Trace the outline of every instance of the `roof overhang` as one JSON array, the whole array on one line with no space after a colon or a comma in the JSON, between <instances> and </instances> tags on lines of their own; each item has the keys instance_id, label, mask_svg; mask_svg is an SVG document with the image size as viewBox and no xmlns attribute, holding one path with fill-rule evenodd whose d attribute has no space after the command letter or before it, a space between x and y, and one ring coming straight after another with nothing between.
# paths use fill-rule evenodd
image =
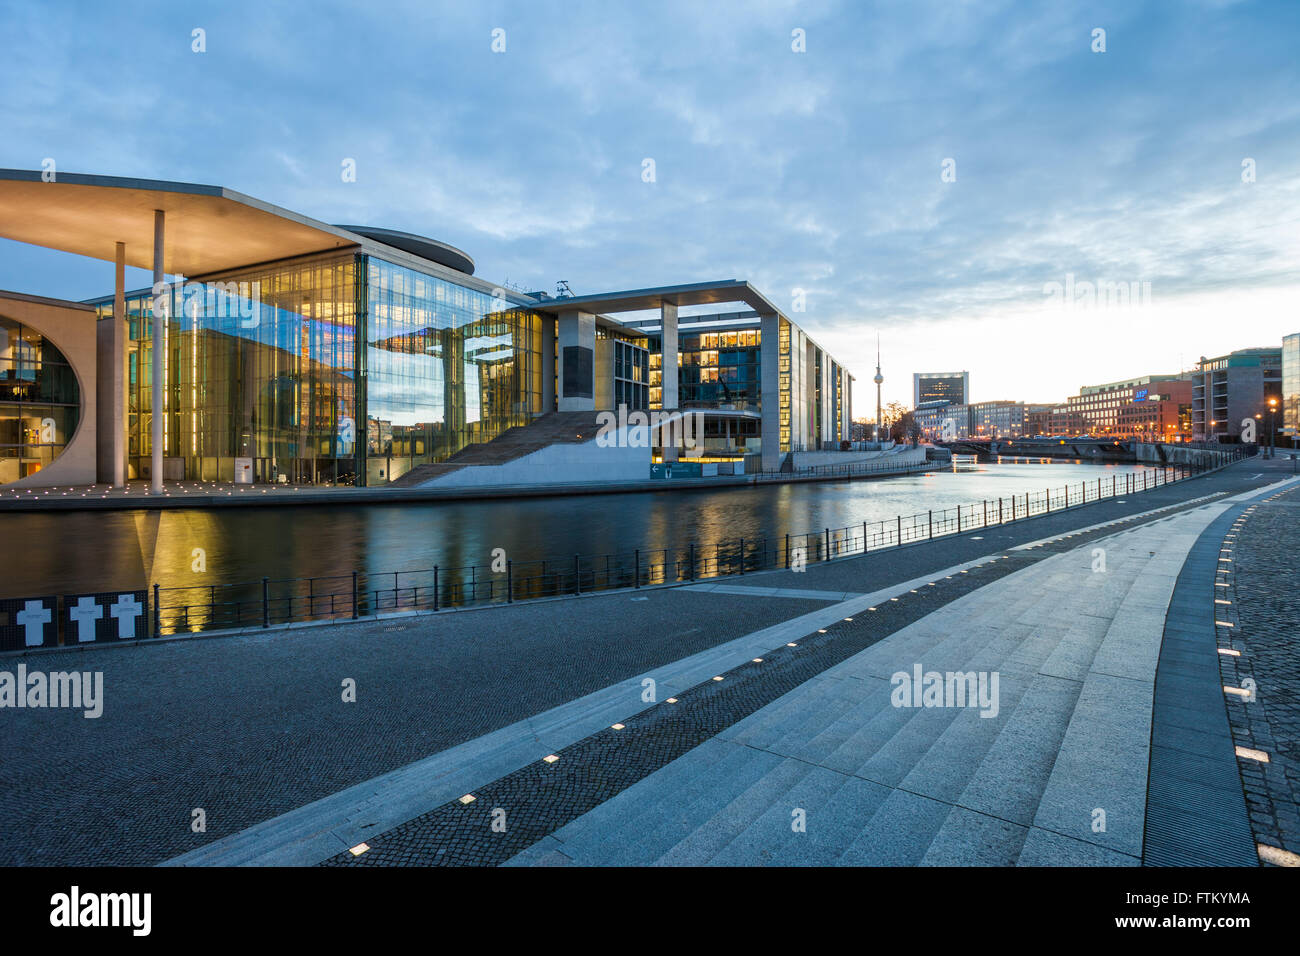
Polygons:
<instances>
[{"instance_id":1,"label":"roof overhang","mask_svg":"<svg viewBox=\"0 0 1300 956\"><path fill-rule=\"evenodd\" d=\"M552 314L574 311L616 313L657 309L666 304L680 306L709 305L744 302L761 315L781 314L775 306L746 280L726 280L719 281L580 296L539 299L532 308Z\"/></svg>"},{"instance_id":2,"label":"roof overhang","mask_svg":"<svg viewBox=\"0 0 1300 956\"><path fill-rule=\"evenodd\" d=\"M0 169L0 237L108 261L115 261L117 242L125 243L125 264L146 269L153 268L154 210L165 211L164 272L174 275L200 276L279 259L359 245L362 237L271 205L222 187L129 178L59 173L54 182L44 182L40 171Z\"/></svg>"}]
</instances>

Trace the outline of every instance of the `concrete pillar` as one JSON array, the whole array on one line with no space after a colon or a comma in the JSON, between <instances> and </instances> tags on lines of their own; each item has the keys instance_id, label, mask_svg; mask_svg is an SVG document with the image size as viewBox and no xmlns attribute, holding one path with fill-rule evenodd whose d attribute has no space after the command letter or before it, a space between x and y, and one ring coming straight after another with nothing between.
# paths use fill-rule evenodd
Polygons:
<instances>
[{"instance_id":1,"label":"concrete pillar","mask_svg":"<svg viewBox=\"0 0 1300 956\"><path fill-rule=\"evenodd\" d=\"M126 347L127 322L125 308L125 244L119 241L116 245L115 268L115 294L112 315L100 321L98 332L98 386L97 439L98 449L97 480L119 488L125 484L125 463Z\"/></svg>"},{"instance_id":2,"label":"concrete pillar","mask_svg":"<svg viewBox=\"0 0 1300 956\"><path fill-rule=\"evenodd\" d=\"M165 379L164 364L166 308L159 314L158 303L155 299L152 321L152 403L151 489L154 494L161 494L163 490L163 439ZM155 209L154 232L153 279L155 291L164 280L164 246L165 212Z\"/></svg>"},{"instance_id":3,"label":"concrete pillar","mask_svg":"<svg viewBox=\"0 0 1300 956\"><path fill-rule=\"evenodd\" d=\"M557 410L556 354L556 320L542 313L541 318L542 327L541 350L541 413L545 414Z\"/></svg>"},{"instance_id":4,"label":"concrete pillar","mask_svg":"<svg viewBox=\"0 0 1300 956\"><path fill-rule=\"evenodd\" d=\"M679 372L678 359L679 349L678 326L678 307L675 303L661 302L662 347L662 397L661 406L665 411L679 409Z\"/></svg>"},{"instance_id":5,"label":"concrete pillar","mask_svg":"<svg viewBox=\"0 0 1300 956\"><path fill-rule=\"evenodd\" d=\"M595 350L595 317L587 312L562 312L557 319L559 397L557 404L560 412L595 410L594 360Z\"/></svg>"},{"instance_id":6,"label":"concrete pillar","mask_svg":"<svg viewBox=\"0 0 1300 956\"><path fill-rule=\"evenodd\" d=\"M760 390L761 412L760 428L761 448L761 469L765 472L778 471L781 461L780 438L780 381L779 316L774 314L760 316Z\"/></svg>"}]
</instances>

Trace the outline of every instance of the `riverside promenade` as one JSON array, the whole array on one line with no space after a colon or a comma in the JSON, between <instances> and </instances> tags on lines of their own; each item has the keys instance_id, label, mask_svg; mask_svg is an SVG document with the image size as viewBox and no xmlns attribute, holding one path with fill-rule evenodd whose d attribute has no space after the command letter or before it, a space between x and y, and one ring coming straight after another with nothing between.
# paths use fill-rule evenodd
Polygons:
<instances>
[{"instance_id":1,"label":"riverside promenade","mask_svg":"<svg viewBox=\"0 0 1300 956\"><path fill-rule=\"evenodd\" d=\"M823 564L683 586L218 638L30 656L28 667L103 670L106 705L98 721L65 711L5 712L0 854L7 863L281 864L1022 863L1256 862L1260 840L1287 852L1286 774L1259 782L1272 803L1267 817L1246 807L1233 734L1291 749L1284 711L1242 725L1228 702L1218 684L1218 654L1215 597L1222 537L1217 525L1294 501L1289 463L1248 460L1201 478L999 527ZM968 708L901 708L891 702L890 675L916 667L998 674L996 715ZM1291 608L1267 618L1296 632ZM341 700L340 684L355 680L356 703ZM204 831L190 824L202 808Z\"/></svg>"}]
</instances>

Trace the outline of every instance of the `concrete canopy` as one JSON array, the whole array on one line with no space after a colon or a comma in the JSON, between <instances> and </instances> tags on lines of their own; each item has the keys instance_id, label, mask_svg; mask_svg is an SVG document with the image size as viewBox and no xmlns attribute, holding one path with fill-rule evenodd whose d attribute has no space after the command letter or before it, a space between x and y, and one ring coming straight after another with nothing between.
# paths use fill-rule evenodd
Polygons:
<instances>
[{"instance_id":1,"label":"concrete canopy","mask_svg":"<svg viewBox=\"0 0 1300 956\"><path fill-rule=\"evenodd\" d=\"M718 281L571 297L539 299L533 309L555 314L576 310L600 313L613 313L659 309L664 305L683 307L687 306L744 302L761 315L778 315L781 311L746 280L723 280Z\"/></svg>"},{"instance_id":2,"label":"concrete canopy","mask_svg":"<svg viewBox=\"0 0 1300 956\"><path fill-rule=\"evenodd\" d=\"M0 169L0 237L112 262L118 241L125 243L126 265L147 269L153 268L154 211L161 209L166 213L165 272L194 277L273 260L361 244L362 237L221 187L119 177L58 173L55 182L44 182L40 171Z\"/></svg>"}]
</instances>

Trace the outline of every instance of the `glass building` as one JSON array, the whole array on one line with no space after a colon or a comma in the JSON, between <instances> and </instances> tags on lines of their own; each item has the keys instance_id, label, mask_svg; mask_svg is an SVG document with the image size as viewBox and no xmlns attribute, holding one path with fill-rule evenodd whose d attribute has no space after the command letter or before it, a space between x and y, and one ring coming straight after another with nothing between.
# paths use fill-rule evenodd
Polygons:
<instances>
[{"instance_id":1,"label":"glass building","mask_svg":"<svg viewBox=\"0 0 1300 956\"><path fill-rule=\"evenodd\" d=\"M7 293L0 401L0 481L122 484L144 478L161 494L164 480L419 486L445 473L436 466L510 462L538 440L572 442L593 430L600 410L659 410L672 425L660 453L670 462L685 447L685 411L703 410L706 447L722 459L761 455L764 469L777 469L779 453L839 446L851 420L851 377L757 289L740 279L578 296L563 283L558 295L502 289L476 277L469 255L430 238L376 227L327 224L217 186L74 174L47 181L40 171L0 170L0 236L114 264L113 294L80 303ZM625 476L636 469L630 457L607 453L586 464ZM754 311L684 317L679 331L677 308L717 308L729 302ZM129 293L126 268L153 269L154 286ZM657 330L611 315L660 310ZM536 426L530 436L482 450L493 439L521 426ZM577 449L552 461L548 475L582 457Z\"/></svg>"},{"instance_id":2,"label":"glass building","mask_svg":"<svg viewBox=\"0 0 1300 956\"><path fill-rule=\"evenodd\" d=\"M487 441L511 426L527 424L540 409L540 318L502 298L366 254L328 253L169 285L165 301L168 380L164 392L164 459L168 479L234 480L237 459L250 459L254 481L359 484L385 483L418 464L443 460L470 443ZM144 475L152 450L152 294L143 290L127 297L127 445L130 476ZM112 314L112 298L95 301L102 318Z\"/></svg>"},{"instance_id":3,"label":"glass building","mask_svg":"<svg viewBox=\"0 0 1300 956\"><path fill-rule=\"evenodd\" d=\"M1282 355L1282 426L1285 434L1289 436L1291 446L1295 447L1297 437L1300 433L1300 333L1283 336Z\"/></svg>"}]
</instances>

